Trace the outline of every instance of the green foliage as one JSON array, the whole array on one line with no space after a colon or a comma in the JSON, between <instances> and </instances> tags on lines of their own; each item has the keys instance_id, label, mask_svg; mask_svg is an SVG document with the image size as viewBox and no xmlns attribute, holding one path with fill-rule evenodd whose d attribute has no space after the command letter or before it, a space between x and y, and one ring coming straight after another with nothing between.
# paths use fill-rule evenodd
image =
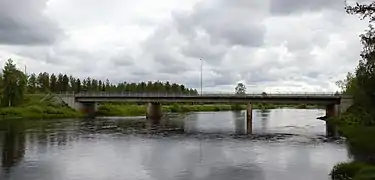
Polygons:
<instances>
[{"instance_id":1,"label":"green foliage","mask_svg":"<svg viewBox=\"0 0 375 180\"><path fill-rule=\"evenodd\" d=\"M2 90L2 96L1 103L3 107L9 107L16 106L22 104L23 99L26 87L27 80L25 74L17 69L15 64L14 64L12 59L8 59L4 67L2 77L2 82L1 86Z\"/></svg>"},{"instance_id":2,"label":"green foliage","mask_svg":"<svg viewBox=\"0 0 375 180\"><path fill-rule=\"evenodd\" d=\"M38 119L65 118L78 117L82 117L82 115L75 111L67 107L59 107L45 106L33 105L35 106L21 107L13 107L1 108L0 111L0 119L17 118Z\"/></svg>"},{"instance_id":3,"label":"green foliage","mask_svg":"<svg viewBox=\"0 0 375 180\"><path fill-rule=\"evenodd\" d=\"M231 104L231 110L236 111L242 110L246 109L246 105L237 104L233 104L232 106Z\"/></svg>"},{"instance_id":4,"label":"green foliage","mask_svg":"<svg viewBox=\"0 0 375 180\"><path fill-rule=\"evenodd\" d=\"M352 73L348 73L346 79L342 81L337 82L337 85L342 89L344 93L354 96L354 105L361 108L362 118L363 118L361 124L370 125L375 125L375 111L372 110L375 108L375 46L375 30L371 24L375 19L374 15L375 9L375 2L370 4L357 4L354 6L347 6L346 11L350 14L357 14L364 18L369 18L370 22L369 29L365 33L360 36L363 47L361 54L361 59L358 64L354 74Z\"/></svg>"},{"instance_id":5,"label":"green foliage","mask_svg":"<svg viewBox=\"0 0 375 180\"><path fill-rule=\"evenodd\" d=\"M340 130L347 139L346 143L347 142L350 153L354 156L355 159L361 161L370 163L375 164L375 144L373 140L373 138L375 135L375 127L355 126L343 126L345 127L340 127Z\"/></svg>"},{"instance_id":6,"label":"green foliage","mask_svg":"<svg viewBox=\"0 0 375 180\"><path fill-rule=\"evenodd\" d=\"M363 168L354 176L353 180L374 180L375 178L375 167L373 166L368 166Z\"/></svg>"},{"instance_id":7,"label":"green foliage","mask_svg":"<svg viewBox=\"0 0 375 180\"><path fill-rule=\"evenodd\" d=\"M235 94L240 94L238 95L242 94L246 94L246 86L242 83L238 83L236 87L235 88Z\"/></svg>"},{"instance_id":8,"label":"green foliage","mask_svg":"<svg viewBox=\"0 0 375 180\"><path fill-rule=\"evenodd\" d=\"M335 165L330 174L332 180L350 180L355 177L358 172L362 169L369 166L367 164L359 162L343 162L345 163L340 163L336 165Z\"/></svg>"},{"instance_id":9,"label":"green foliage","mask_svg":"<svg viewBox=\"0 0 375 180\"><path fill-rule=\"evenodd\" d=\"M146 109L147 109L145 105L140 105L118 104L112 104L108 103L102 105L98 108L97 115L102 116L142 116L146 114ZM162 107L162 111L165 112L189 112L210 111L227 111L231 110L231 106L229 105L215 105L217 104L209 105L189 105L173 104L171 105L163 105Z\"/></svg>"},{"instance_id":10,"label":"green foliage","mask_svg":"<svg viewBox=\"0 0 375 180\"><path fill-rule=\"evenodd\" d=\"M146 113L146 106L130 105L124 105L108 104L104 104L98 107L97 115L100 116L136 116L145 115Z\"/></svg>"},{"instance_id":11,"label":"green foliage","mask_svg":"<svg viewBox=\"0 0 375 180\"><path fill-rule=\"evenodd\" d=\"M183 85L167 82L141 82L135 83L123 82L116 84L112 84L108 79L106 82L88 77L82 80L65 74L59 73L56 77L55 73L50 75L45 72L43 73L39 73L39 75L31 74L28 79L27 92L32 93L47 93L51 92L53 93L68 92L72 93L89 92L100 92L123 93L135 92L154 93L170 93L193 94L198 94L197 90L187 88Z\"/></svg>"}]
</instances>

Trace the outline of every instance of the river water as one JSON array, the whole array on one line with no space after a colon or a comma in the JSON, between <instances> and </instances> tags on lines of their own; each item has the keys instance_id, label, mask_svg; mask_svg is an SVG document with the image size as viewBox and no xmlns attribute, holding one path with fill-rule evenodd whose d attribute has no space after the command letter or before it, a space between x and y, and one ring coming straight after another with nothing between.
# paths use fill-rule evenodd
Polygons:
<instances>
[{"instance_id":1,"label":"river water","mask_svg":"<svg viewBox=\"0 0 375 180\"><path fill-rule=\"evenodd\" d=\"M343 143L325 140L325 122L315 118L324 115L324 110L275 109L266 111L254 110L253 115L254 136L244 135L245 129L245 112L204 112L184 114L169 114L159 126L146 123L144 117L118 118L98 118L94 120L69 119L63 120L14 120L0 121L0 140L1 162L0 179L11 180L113 180L121 179L132 180L225 180L229 179L266 180L328 180L330 170L334 164L348 159L348 153Z\"/></svg>"}]
</instances>

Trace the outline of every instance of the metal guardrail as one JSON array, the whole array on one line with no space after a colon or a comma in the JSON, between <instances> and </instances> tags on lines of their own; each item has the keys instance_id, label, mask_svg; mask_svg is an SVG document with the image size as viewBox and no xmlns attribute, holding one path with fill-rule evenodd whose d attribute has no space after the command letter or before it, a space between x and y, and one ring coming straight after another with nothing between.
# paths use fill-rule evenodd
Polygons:
<instances>
[{"instance_id":1,"label":"metal guardrail","mask_svg":"<svg viewBox=\"0 0 375 180\"><path fill-rule=\"evenodd\" d=\"M112 93L106 92L92 93L88 92L80 93L73 94L75 93L69 93L65 92L67 93L62 93L58 94L64 96L86 97L162 97L203 97L258 97L282 97L280 96L289 97L307 97L305 96L314 97L338 97L345 96L339 93L321 92L315 92L297 93L293 92L289 93L248 93L244 94L226 93L197 94L175 93L156 92L150 93L143 92L137 93L132 92Z\"/></svg>"}]
</instances>

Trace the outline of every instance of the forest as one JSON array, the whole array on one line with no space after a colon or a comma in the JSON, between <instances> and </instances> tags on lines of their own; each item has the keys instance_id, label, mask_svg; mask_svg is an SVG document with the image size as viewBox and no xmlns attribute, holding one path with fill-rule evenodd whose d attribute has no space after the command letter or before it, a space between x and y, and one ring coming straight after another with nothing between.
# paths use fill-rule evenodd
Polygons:
<instances>
[{"instance_id":1,"label":"forest","mask_svg":"<svg viewBox=\"0 0 375 180\"><path fill-rule=\"evenodd\" d=\"M71 75L63 74L61 73L57 74L44 72L37 75L33 73L27 76L27 93L33 94L36 93L49 93L72 92L76 93L85 92L98 92L102 91L109 92L164 92L173 93L194 94L198 94L197 90L185 87L184 85L174 83L157 81L155 82L147 81L149 82L126 82L126 81L115 84L111 82L107 79L104 81L88 77L83 79L78 78Z\"/></svg>"},{"instance_id":2,"label":"forest","mask_svg":"<svg viewBox=\"0 0 375 180\"><path fill-rule=\"evenodd\" d=\"M25 95L36 94L63 93L99 92L109 92L113 93L126 92L146 92L144 93L160 92L184 94L198 94L197 90L185 87L184 85L173 83L156 81L158 82L139 82L137 83L123 82L115 84L110 82L108 79L104 81L88 77L81 80L80 78L65 74L60 73L58 74L44 72L37 75L33 73L28 75L18 69L12 59L8 59L0 76L1 102L2 107L11 107L21 105L25 99Z\"/></svg>"}]
</instances>

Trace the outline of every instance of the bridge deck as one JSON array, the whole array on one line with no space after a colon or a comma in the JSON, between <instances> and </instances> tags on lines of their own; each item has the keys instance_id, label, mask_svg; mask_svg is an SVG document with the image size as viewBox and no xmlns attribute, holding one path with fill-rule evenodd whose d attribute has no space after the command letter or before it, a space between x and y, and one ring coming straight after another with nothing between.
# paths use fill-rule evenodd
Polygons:
<instances>
[{"instance_id":1,"label":"bridge deck","mask_svg":"<svg viewBox=\"0 0 375 180\"><path fill-rule=\"evenodd\" d=\"M201 95L179 94L155 93L122 93L118 94L106 93L92 94L87 93L83 94L74 94L76 101L83 102L155 102L153 101L162 102L191 102L214 103L244 103L251 102L274 103L298 103L321 104L339 104L342 98L351 98L340 94L328 93L314 93L292 94L245 94L241 95L233 94L205 94Z\"/></svg>"}]
</instances>

